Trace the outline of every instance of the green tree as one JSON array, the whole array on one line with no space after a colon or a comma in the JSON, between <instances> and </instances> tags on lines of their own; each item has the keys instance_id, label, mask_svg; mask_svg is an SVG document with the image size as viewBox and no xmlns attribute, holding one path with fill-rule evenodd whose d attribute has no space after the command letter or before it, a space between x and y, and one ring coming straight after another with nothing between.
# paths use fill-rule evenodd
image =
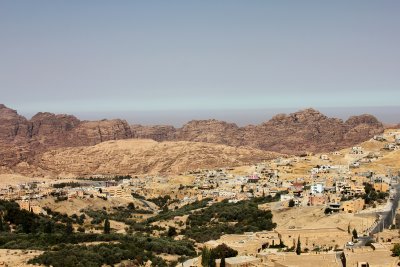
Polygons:
<instances>
[{"instance_id":1,"label":"green tree","mask_svg":"<svg viewBox=\"0 0 400 267\"><path fill-rule=\"evenodd\" d=\"M203 247L201 257L201 263L203 267L207 267L209 266L210 256L210 251L207 247Z\"/></svg>"},{"instance_id":2,"label":"green tree","mask_svg":"<svg viewBox=\"0 0 400 267\"><path fill-rule=\"evenodd\" d=\"M135 210L135 208L134 203L130 202L127 207L128 207L129 210Z\"/></svg>"},{"instance_id":3,"label":"green tree","mask_svg":"<svg viewBox=\"0 0 400 267\"><path fill-rule=\"evenodd\" d=\"M398 244L395 244L392 250L393 256L400 256L400 243L396 243Z\"/></svg>"},{"instance_id":4,"label":"green tree","mask_svg":"<svg viewBox=\"0 0 400 267\"><path fill-rule=\"evenodd\" d=\"M226 266L225 259L226 258L222 258L220 263L220 267L225 267Z\"/></svg>"},{"instance_id":5,"label":"green tree","mask_svg":"<svg viewBox=\"0 0 400 267\"><path fill-rule=\"evenodd\" d=\"M104 222L104 234L109 234L111 230L110 225L110 223L107 217Z\"/></svg>"},{"instance_id":6,"label":"green tree","mask_svg":"<svg viewBox=\"0 0 400 267\"><path fill-rule=\"evenodd\" d=\"M297 244L296 249L296 254L299 255L301 254L301 244L300 237L299 235Z\"/></svg>"},{"instance_id":7,"label":"green tree","mask_svg":"<svg viewBox=\"0 0 400 267\"><path fill-rule=\"evenodd\" d=\"M356 229L353 229L352 234L354 239L357 239L358 238L358 234Z\"/></svg>"},{"instance_id":8,"label":"green tree","mask_svg":"<svg viewBox=\"0 0 400 267\"><path fill-rule=\"evenodd\" d=\"M229 247L224 243L220 245L219 245L215 248L211 250L211 254L213 255L215 259L220 259L225 258L234 257L238 255L238 251L235 250Z\"/></svg>"},{"instance_id":9,"label":"green tree","mask_svg":"<svg viewBox=\"0 0 400 267\"><path fill-rule=\"evenodd\" d=\"M168 237L172 237L176 235L177 235L177 233L176 228L171 226L171 228L170 226L167 233Z\"/></svg>"},{"instance_id":10,"label":"green tree","mask_svg":"<svg viewBox=\"0 0 400 267\"><path fill-rule=\"evenodd\" d=\"M69 235L73 233L74 230L71 222L69 221L68 220L65 231L67 235L68 234Z\"/></svg>"},{"instance_id":11,"label":"green tree","mask_svg":"<svg viewBox=\"0 0 400 267\"><path fill-rule=\"evenodd\" d=\"M5 229L3 221L3 219L4 218L0 217L0 232L3 232Z\"/></svg>"},{"instance_id":12,"label":"green tree","mask_svg":"<svg viewBox=\"0 0 400 267\"><path fill-rule=\"evenodd\" d=\"M53 232L53 226L51 222L49 221L47 222L46 222L44 230L44 233L48 233L49 234Z\"/></svg>"},{"instance_id":13,"label":"green tree","mask_svg":"<svg viewBox=\"0 0 400 267\"><path fill-rule=\"evenodd\" d=\"M216 267L215 257L213 253L212 252L211 250L209 261L209 265L207 266L212 267Z\"/></svg>"},{"instance_id":14,"label":"green tree","mask_svg":"<svg viewBox=\"0 0 400 267\"><path fill-rule=\"evenodd\" d=\"M279 246L280 248L284 248L285 246L281 238L280 239Z\"/></svg>"},{"instance_id":15,"label":"green tree","mask_svg":"<svg viewBox=\"0 0 400 267\"><path fill-rule=\"evenodd\" d=\"M293 199L290 199L288 205L290 207L294 207L295 203Z\"/></svg>"}]
</instances>

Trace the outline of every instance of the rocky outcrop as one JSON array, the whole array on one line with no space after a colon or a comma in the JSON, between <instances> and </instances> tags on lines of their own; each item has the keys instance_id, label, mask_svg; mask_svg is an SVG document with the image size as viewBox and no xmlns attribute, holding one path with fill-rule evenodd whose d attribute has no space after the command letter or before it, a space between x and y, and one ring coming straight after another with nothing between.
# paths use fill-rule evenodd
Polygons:
<instances>
[{"instance_id":1,"label":"rocky outcrop","mask_svg":"<svg viewBox=\"0 0 400 267\"><path fill-rule=\"evenodd\" d=\"M77 118L73 116L67 115L57 115L50 113L37 113L28 123L28 138L32 140L38 141L47 147L52 147L63 146L70 143L69 136L73 134L74 129L79 126L81 122Z\"/></svg>"},{"instance_id":2,"label":"rocky outcrop","mask_svg":"<svg viewBox=\"0 0 400 267\"><path fill-rule=\"evenodd\" d=\"M72 115L57 115L50 113L38 113L29 120L20 115L15 111L0 104L0 167L27 166L31 164L37 164L43 153L52 149L65 147L92 146L105 141L135 138L140 139L152 139L158 141L185 141L211 143L240 147L244 146L266 151L273 151L288 154L299 154L305 152L319 152L336 150L362 142L383 131L384 127L376 118L370 115L351 116L347 121L328 117L313 109L308 109L290 114L280 114L261 124L239 127L235 124L216 120L192 120L179 129L172 126L147 126L135 125L129 126L127 122L122 120L81 121Z\"/></svg>"},{"instance_id":3,"label":"rocky outcrop","mask_svg":"<svg viewBox=\"0 0 400 267\"><path fill-rule=\"evenodd\" d=\"M157 141L167 141L176 139L175 134L176 130L173 126L165 125L146 126L138 125L131 125L132 134L134 138L141 139L151 139Z\"/></svg>"},{"instance_id":4,"label":"rocky outcrop","mask_svg":"<svg viewBox=\"0 0 400 267\"><path fill-rule=\"evenodd\" d=\"M104 141L126 139L133 138L132 133L129 125L126 121L118 119L112 120L90 121L83 121L79 126L75 128L73 134L69 136L70 142L74 142L74 146L80 145L81 146L90 145L94 145Z\"/></svg>"},{"instance_id":5,"label":"rocky outcrop","mask_svg":"<svg viewBox=\"0 0 400 267\"><path fill-rule=\"evenodd\" d=\"M305 152L316 152L331 151L354 145L369 139L375 134L383 132L383 125L372 116L368 115L354 116L345 122L336 118L330 118L313 109L308 109L287 115L277 115L270 120L260 125L253 127L245 127L243 140L246 145L266 150L274 151L278 151L282 153L297 154Z\"/></svg>"},{"instance_id":6,"label":"rocky outcrop","mask_svg":"<svg viewBox=\"0 0 400 267\"><path fill-rule=\"evenodd\" d=\"M270 120L259 125L251 125L244 127L239 127L235 124L222 121L212 120L204 120L190 121L181 128L177 129L170 127L163 126L162 134L159 134L154 137L153 133L161 131L158 126L148 127L136 132L135 138L150 138L159 141L168 141L166 140L205 142L229 145L232 146L247 146L259 149L289 154L299 154L305 152L316 152L331 151L354 145L370 138L376 134L382 133L384 129L383 125L374 117L370 115L363 115L350 117L347 121L335 118L330 118L313 109L306 109L289 115L283 114L279 114L275 116Z\"/></svg>"},{"instance_id":7,"label":"rocky outcrop","mask_svg":"<svg viewBox=\"0 0 400 267\"><path fill-rule=\"evenodd\" d=\"M81 121L75 117L70 115L57 115L50 113L38 113L29 120L19 115L16 111L0 104L0 166L14 166L21 162L33 163L36 159L36 156L52 148L93 145L97 144L104 141L132 138L132 133L129 124L125 121L121 120Z\"/></svg>"},{"instance_id":8,"label":"rocky outcrop","mask_svg":"<svg viewBox=\"0 0 400 267\"><path fill-rule=\"evenodd\" d=\"M363 141L368 139L375 135L383 132L384 127L381 122L380 122L373 116L366 114L363 115L350 117L345 123L346 132L342 141L346 144L353 144L358 142L361 140Z\"/></svg>"},{"instance_id":9,"label":"rocky outcrop","mask_svg":"<svg viewBox=\"0 0 400 267\"><path fill-rule=\"evenodd\" d=\"M28 121L22 116L18 115L17 111L8 108L4 105L0 103L0 142L10 142L15 141L24 140L28 134Z\"/></svg>"},{"instance_id":10,"label":"rocky outcrop","mask_svg":"<svg viewBox=\"0 0 400 267\"><path fill-rule=\"evenodd\" d=\"M213 120L193 120L186 124L176 132L176 139L179 140L215 143L229 145L240 145L240 128L236 124L232 123L228 123L223 121Z\"/></svg>"}]
</instances>

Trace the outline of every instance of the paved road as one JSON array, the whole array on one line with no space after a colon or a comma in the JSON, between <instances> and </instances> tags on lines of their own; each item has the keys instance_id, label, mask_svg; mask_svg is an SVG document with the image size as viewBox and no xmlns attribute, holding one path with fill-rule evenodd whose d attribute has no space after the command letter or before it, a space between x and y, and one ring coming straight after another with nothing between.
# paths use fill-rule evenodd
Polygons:
<instances>
[{"instance_id":1,"label":"paved road","mask_svg":"<svg viewBox=\"0 0 400 267\"><path fill-rule=\"evenodd\" d=\"M398 207L399 202L400 198L400 183L395 186L396 193L395 191L394 198L391 202L393 203L388 211L380 212L378 212L379 217L380 215L380 220L376 226L372 229L371 234L375 234L382 231L388 228L392 225L395 214Z\"/></svg>"},{"instance_id":2,"label":"paved road","mask_svg":"<svg viewBox=\"0 0 400 267\"><path fill-rule=\"evenodd\" d=\"M365 245L368 241L372 241L374 240L372 236L372 235L377 233L383 231L383 229L387 229L392 225L394 216L396 215L396 211L398 207L400 199L400 184L395 185L395 193L393 199L394 200L390 200L391 204L386 211L376 212L377 216L379 216L379 220L374 224L373 228L369 231L370 235L369 236L365 236L359 237L359 242L355 244L355 247L360 247Z\"/></svg>"}]
</instances>

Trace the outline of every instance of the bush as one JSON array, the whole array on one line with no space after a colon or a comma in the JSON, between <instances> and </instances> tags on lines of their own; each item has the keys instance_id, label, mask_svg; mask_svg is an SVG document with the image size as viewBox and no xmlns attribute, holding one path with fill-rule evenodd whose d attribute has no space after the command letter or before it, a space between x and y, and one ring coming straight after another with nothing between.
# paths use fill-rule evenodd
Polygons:
<instances>
[{"instance_id":1,"label":"bush","mask_svg":"<svg viewBox=\"0 0 400 267\"><path fill-rule=\"evenodd\" d=\"M400 244L398 243L393 245L395 246L392 248L392 255L394 256L398 256L396 257L400 256Z\"/></svg>"},{"instance_id":2,"label":"bush","mask_svg":"<svg viewBox=\"0 0 400 267\"><path fill-rule=\"evenodd\" d=\"M222 201L204 209L198 210L189 215L187 222L187 228L184 232L185 235L199 242L204 242L213 239L218 239L223 234L240 234L246 232L251 232L267 230L271 230L276 227L276 224L272 222L272 213L269 211L263 211L258 209L258 205L252 201L243 201L236 203L228 203L228 201Z\"/></svg>"}]
</instances>

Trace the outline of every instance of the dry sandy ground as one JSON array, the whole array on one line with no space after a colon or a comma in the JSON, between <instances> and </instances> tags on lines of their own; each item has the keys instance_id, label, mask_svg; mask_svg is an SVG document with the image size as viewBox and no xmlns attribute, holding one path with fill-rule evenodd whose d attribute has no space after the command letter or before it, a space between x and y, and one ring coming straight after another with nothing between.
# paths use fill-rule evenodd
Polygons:
<instances>
[{"instance_id":1,"label":"dry sandy ground","mask_svg":"<svg viewBox=\"0 0 400 267\"><path fill-rule=\"evenodd\" d=\"M38 265L31 265L26 263L28 260L33 258L43 253L41 251L23 250L18 250L0 249L0 266L18 267L31 266L40 266Z\"/></svg>"},{"instance_id":2,"label":"dry sandy ground","mask_svg":"<svg viewBox=\"0 0 400 267\"><path fill-rule=\"evenodd\" d=\"M31 182L36 181L51 181L50 179L42 178L34 178L21 175L17 174L0 174L0 187L2 187L8 185L12 185L14 186L23 183Z\"/></svg>"},{"instance_id":3,"label":"dry sandy ground","mask_svg":"<svg viewBox=\"0 0 400 267\"><path fill-rule=\"evenodd\" d=\"M0 174L0 188L4 187L9 185L14 186L25 183L32 182L44 182L52 184L56 183L67 182L83 182L81 181L73 178L45 177L30 177L18 174Z\"/></svg>"},{"instance_id":4,"label":"dry sandy ground","mask_svg":"<svg viewBox=\"0 0 400 267\"><path fill-rule=\"evenodd\" d=\"M228 172L235 175L242 175L244 176L249 174L253 170L254 172L254 168L251 166L238 166L240 167L236 167L231 171Z\"/></svg>"},{"instance_id":5,"label":"dry sandy ground","mask_svg":"<svg viewBox=\"0 0 400 267\"><path fill-rule=\"evenodd\" d=\"M54 198L47 198L37 201L43 207L47 207L54 211L68 214L69 216L73 214L80 214L80 209L88 209L99 210L104 208L105 206L108 211L113 207L121 206L125 206L132 201L135 205L139 205L139 201L138 203L132 199L131 201L121 198L112 198L105 200L98 198L79 199L79 198L59 202L55 202Z\"/></svg>"},{"instance_id":6,"label":"dry sandy ground","mask_svg":"<svg viewBox=\"0 0 400 267\"><path fill-rule=\"evenodd\" d=\"M373 163L366 165L362 166L357 170L362 171L371 170L377 173L386 173L390 170L394 176L398 173L396 172L400 170L400 150L398 150L386 154L381 158L377 160Z\"/></svg>"},{"instance_id":7,"label":"dry sandy ground","mask_svg":"<svg viewBox=\"0 0 400 267\"><path fill-rule=\"evenodd\" d=\"M126 233L125 228L129 227L125 223L117 221L111 220L110 221L110 225L111 229L112 229L117 233L124 234Z\"/></svg>"},{"instance_id":8,"label":"dry sandy ground","mask_svg":"<svg viewBox=\"0 0 400 267\"><path fill-rule=\"evenodd\" d=\"M182 175L178 176L174 176L168 177L168 182L169 184L178 185L182 184L183 185L192 185L195 179L195 177L190 175Z\"/></svg>"},{"instance_id":9,"label":"dry sandy ground","mask_svg":"<svg viewBox=\"0 0 400 267\"><path fill-rule=\"evenodd\" d=\"M347 230L349 223L352 228L356 228L360 232L372 224L375 219L375 216L366 214L360 215L361 216L348 213L340 213L327 216L324 212L325 207L297 207L295 208L290 208L272 211L273 215L273 221L278 224L277 229L289 229L294 227L298 229L303 228L303 229L318 228L331 228L338 227Z\"/></svg>"}]
</instances>

